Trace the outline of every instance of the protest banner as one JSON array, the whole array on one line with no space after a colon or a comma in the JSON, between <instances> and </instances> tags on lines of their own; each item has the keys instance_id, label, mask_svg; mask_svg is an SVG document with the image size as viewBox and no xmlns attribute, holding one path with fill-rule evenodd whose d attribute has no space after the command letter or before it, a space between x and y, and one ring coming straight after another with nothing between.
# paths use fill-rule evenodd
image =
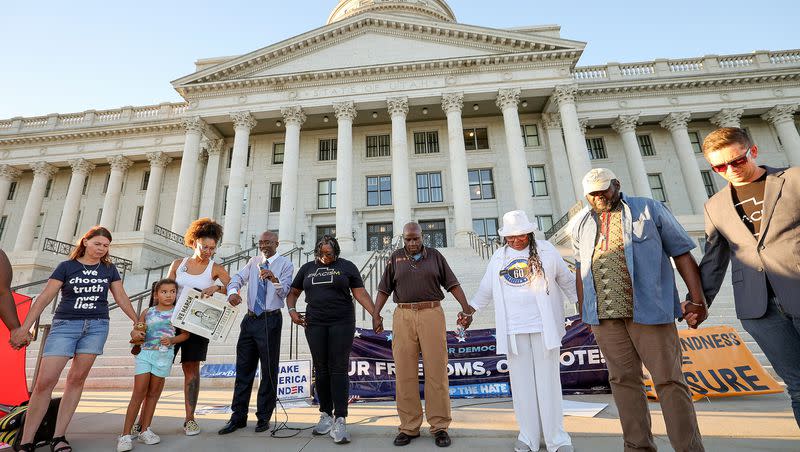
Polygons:
<instances>
[{"instance_id":1,"label":"protest banner","mask_svg":"<svg viewBox=\"0 0 800 452\"><path fill-rule=\"evenodd\" d=\"M206 338L217 343L221 343L225 341L237 317L238 309L228 303L224 295L216 293L210 297L202 297L201 292L193 288L187 288L182 291L171 319L172 326Z\"/></svg>"},{"instance_id":2,"label":"protest banner","mask_svg":"<svg viewBox=\"0 0 800 452\"><path fill-rule=\"evenodd\" d=\"M780 385L760 364L747 347L736 331L729 325L704 328L683 330L679 331L680 342L682 351L682 370L694 400L706 397L727 397L749 395L779 393L784 390ZM645 387L649 398L658 398L649 374L645 368Z\"/></svg>"}]
</instances>

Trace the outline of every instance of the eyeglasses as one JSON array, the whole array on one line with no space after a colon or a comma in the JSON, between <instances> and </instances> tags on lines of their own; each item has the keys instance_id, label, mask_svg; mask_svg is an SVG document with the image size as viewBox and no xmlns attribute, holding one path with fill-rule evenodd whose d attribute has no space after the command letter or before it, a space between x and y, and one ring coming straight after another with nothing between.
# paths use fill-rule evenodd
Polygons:
<instances>
[{"instance_id":1,"label":"eyeglasses","mask_svg":"<svg viewBox=\"0 0 800 452\"><path fill-rule=\"evenodd\" d=\"M725 173L728 169L729 166L735 167L739 167L743 165L748 161L748 157L750 153L752 148L748 148L746 152L741 156L722 164L716 165L710 165L714 172L721 173Z\"/></svg>"}]
</instances>

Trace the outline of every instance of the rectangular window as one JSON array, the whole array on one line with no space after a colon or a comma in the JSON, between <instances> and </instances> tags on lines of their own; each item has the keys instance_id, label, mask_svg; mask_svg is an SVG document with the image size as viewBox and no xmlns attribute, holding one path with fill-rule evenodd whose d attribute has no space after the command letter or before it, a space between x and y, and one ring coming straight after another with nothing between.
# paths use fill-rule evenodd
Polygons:
<instances>
[{"instance_id":1,"label":"rectangular window","mask_svg":"<svg viewBox=\"0 0 800 452\"><path fill-rule=\"evenodd\" d=\"M550 230L553 226L553 215L537 215L536 217L537 225L538 229L543 232Z\"/></svg>"},{"instance_id":2,"label":"rectangular window","mask_svg":"<svg viewBox=\"0 0 800 452\"><path fill-rule=\"evenodd\" d=\"M693 149L694 149L695 153L702 153L702 144L699 133L697 132L688 132L689 138Z\"/></svg>"},{"instance_id":3,"label":"rectangular window","mask_svg":"<svg viewBox=\"0 0 800 452\"><path fill-rule=\"evenodd\" d=\"M103 209L104 208L99 208L98 211L96 220L95 224L98 225L99 225L102 217Z\"/></svg>"},{"instance_id":4,"label":"rectangular window","mask_svg":"<svg viewBox=\"0 0 800 452\"><path fill-rule=\"evenodd\" d=\"M498 218L480 218L478 219L473 219L473 230L478 236L484 239L487 243L498 238L497 232L498 230Z\"/></svg>"},{"instance_id":5,"label":"rectangular window","mask_svg":"<svg viewBox=\"0 0 800 452\"><path fill-rule=\"evenodd\" d=\"M51 178L47 180L45 191L44 198L49 198L51 192L53 181L53 179Z\"/></svg>"},{"instance_id":6,"label":"rectangular window","mask_svg":"<svg viewBox=\"0 0 800 452\"><path fill-rule=\"evenodd\" d=\"M150 176L150 171L148 170L143 173L142 181L141 183L140 190L145 191L147 190L149 182Z\"/></svg>"},{"instance_id":7,"label":"rectangular window","mask_svg":"<svg viewBox=\"0 0 800 452\"><path fill-rule=\"evenodd\" d=\"M532 124L530 125L521 125L523 141L526 147L536 146L540 146L540 141L538 129L537 125Z\"/></svg>"},{"instance_id":8,"label":"rectangular window","mask_svg":"<svg viewBox=\"0 0 800 452\"><path fill-rule=\"evenodd\" d=\"M319 161L335 161L337 157L337 139L320 139L319 142Z\"/></svg>"},{"instance_id":9,"label":"rectangular window","mask_svg":"<svg viewBox=\"0 0 800 452\"><path fill-rule=\"evenodd\" d=\"M229 152L227 154L226 164L226 168L231 168L232 163L233 151L233 147L229 148Z\"/></svg>"},{"instance_id":10,"label":"rectangular window","mask_svg":"<svg viewBox=\"0 0 800 452\"><path fill-rule=\"evenodd\" d=\"M285 143L274 143L273 148L272 163L277 165L278 164L283 164L284 161Z\"/></svg>"},{"instance_id":11,"label":"rectangular window","mask_svg":"<svg viewBox=\"0 0 800 452\"><path fill-rule=\"evenodd\" d=\"M17 181L12 181L9 187L8 197L7 195L7 200L13 200L14 198L17 186Z\"/></svg>"},{"instance_id":12,"label":"rectangular window","mask_svg":"<svg viewBox=\"0 0 800 452\"><path fill-rule=\"evenodd\" d=\"M586 142L588 153L589 151L590 160L605 159L607 158L607 155L605 147L603 137L598 137L596 138L586 138Z\"/></svg>"},{"instance_id":13,"label":"rectangular window","mask_svg":"<svg viewBox=\"0 0 800 452\"><path fill-rule=\"evenodd\" d=\"M251 148L252 148L249 144L247 150L247 155L246 166L249 167L251 166Z\"/></svg>"},{"instance_id":14,"label":"rectangular window","mask_svg":"<svg viewBox=\"0 0 800 452\"><path fill-rule=\"evenodd\" d=\"M43 224L44 216L44 212L41 212L38 218L34 234L34 240L35 240L39 239L41 235L41 231Z\"/></svg>"},{"instance_id":15,"label":"rectangular window","mask_svg":"<svg viewBox=\"0 0 800 452\"><path fill-rule=\"evenodd\" d=\"M336 179L326 179L322 180L318 180L318 209L332 209L336 207Z\"/></svg>"},{"instance_id":16,"label":"rectangular window","mask_svg":"<svg viewBox=\"0 0 800 452\"><path fill-rule=\"evenodd\" d=\"M489 149L488 133L486 128L470 128L463 130L465 146L465 150L478 150Z\"/></svg>"},{"instance_id":17,"label":"rectangular window","mask_svg":"<svg viewBox=\"0 0 800 452\"><path fill-rule=\"evenodd\" d=\"M637 140L639 145L641 156L652 156L656 155L652 142L650 135L637 135Z\"/></svg>"},{"instance_id":18,"label":"rectangular window","mask_svg":"<svg viewBox=\"0 0 800 452\"><path fill-rule=\"evenodd\" d=\"M86 195L87 193L88 188L89 176L85 176L82 189L82 195Z\"/></svg>"},{"instance_id":19,"label":"rectangular window","mask_svg":"<svg viewBox=\"0 0 800 452\"><path fill-rule=\"evenodd\" d=\"M663 185L663 181L660 173L656 173L652 174L648 174L648 179L651 190L652 191L653 199L663 202L667 202L666 192Z\"/></svg>"},{"instance_id":20,"label":"rectangular window","mask_svg":"<svg viewBox=\"0 0 800 452\"><path fill-rule=\"evenodd\" d=\"M106 194L107 192L110 180L110 172L105 175L104 183L103 187L102 194Z\"/></svg>"},{"instance_id":21,"label":"rectangular window","mask_svg":"<svg viewBox=\"0 0 800 452\"><path fill-rule=\"evenodd\" d=\"M224 186L223 195L223 206L222 213L223 211L223 216L227 214L227 203L228 185Z\"/></svg>"},{"instance_id":22,"label":"rectangular window","mask_svg":"<svg viewBox=\"0 0 800 452\"><path fill-rule=\"evenodd\" d=\"M78 229L80 224L82 212L83 211L79 210L77 215L73 233L73 237L77 235Z\"/></svg>"},{"instance_id":23,"label":"rectangular window","mask_svg":"<svg viewBox=\"0 0 800 452\"><path fill-rule=\"evenodd\" d=\"M381 176L373 176L367 177L367 206L392 205L391 180L391 176L387 175Z\"/></svg>"},{"instance_id":24,"label":"rectangular window","mask_svg":"<svg viewBox=\"0 0 800 452\"><path fill-rule=\"evenodd\" d=\"M280 212L281 192L281 183L272 183L270 186L270 201L269 212Z\"/></svg>"},{"instance_id":25,"label":"rectangular window","mask_svg":"<svg viewBox=\"0 0 800 452\"><path fill-rule=\"evenodd\" d=\"M417 181L417 185L418 203L422 203L443 202L442 178L440 172L431 172L427 173L417 173L416 177Z\"/></svg>"},{"instance_id":26,"label":"rectangular window","mask_svg":"<svg viewBox=\"0 0 800 452\"><path fill-rule=\"evenodd\" d=\"M366 136L366 157L390 157L391 139L389 134L384 135Z\"/></svg>"},{"instance_id":27,"label":"rectangular window","mask_svg":"<svg viewBox=\"0 0 800 452\"><path fill-rule=\"evenodd\" d=\"M529 166L530 181L532 188L532 193L534 197L541 197L548 196L548 190L547 186L545 170L544 166Z\"/></svg>"},{"instance_id":28,"label":"rectangular window","mask_svg":"<svg viewBox=\"0 0 800 452\"><path fill-rule=\"evenodd\" d=\"M701 173L702 178L705 188L707 195L709 198L716 193L716 189L713 181L713 177L711 171L707 170L703 170Z\"/></svg>"},{"instance_id":29,"label":"rectangular window","mask_svg":"<svg viewBox=\"0 0 800 452\"><path fill-rule=\"evenodd\" d=\"M1 217L0 218L0 240L2 240L6 226L8 216L3 216Z\"/></svg>"},{"instance_id":30,"label":"rectangular window","mask_svg":"<svg viewBox=\"0 0 800 452\"><path fill-rule=\"evenodd\" d=\"M143 206L137 206L135 221L134 226L134 231L140 231L143 214Z\"/></svg>"},{"instance_id":31,"label":"rectangular window","mask_svg":"<svg viewBox=\"0 0 800 452\"><path fill-rule=\"evenodd\" d=\"M439 144L438 131L432 131L430 132L414 132L414 138L415 154L439 153Z\"/></svg>"},{"instance_id":32,"label":"rectangular window","mask_svg":"<svg viewBox=\"0 0 800 452\"><path fill-rule=\"evenodd\" d=\"M336 238L336 225L320 225L316 227L316 242L318 242L323 236L328 235Z\"/></svg>"},{"instance_id":33,"label":"rectangular window","mask_svg":"<svg viewBox=\"0 0 800 452\"><path fill-rule=\"evenodd\" d=\"M468 175L470 194L471 200L494 199L494 191L492 173L492 169L476 169L474 170L469 170Z\"/></svg>"},{"instance_id":34,"label":"rectangular window","mask_svg":"<svg viewBox=\"0 0 800 452\"><path fill-rule=\"evenodd\" d=\"M393 238L393 227L392 223L376 223L374 224L367 224L367 250L372 251L384 249L391 247Z\"/></svg>"}]
</instances>

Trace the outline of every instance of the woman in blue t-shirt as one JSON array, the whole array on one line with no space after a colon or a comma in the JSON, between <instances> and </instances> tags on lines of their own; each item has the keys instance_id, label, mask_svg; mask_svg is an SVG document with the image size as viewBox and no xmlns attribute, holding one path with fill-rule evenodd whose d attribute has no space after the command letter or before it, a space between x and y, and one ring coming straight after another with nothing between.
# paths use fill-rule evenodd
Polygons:
<instances>
[{"instance_id":1,"label":"woman in blue t-shirt","mask_svg":"<svg viewBox=\"0 0 800 452\"><path fill-rule=\"evenodd\" d=\"M11 343L20 343L27 339L28 332L44 310L61 291L61 298L52 322L52 327L44 345L40 369L29 403L21 443L18 450L33 451L32 441L47 410L55 387L64 368L69 360L74 359L67 377L51 447L54 452L71 452L72 448L64 437L66 429L77 406L88 374L97 356L102 354L109 330L109 290L122 311L131 319L132 325L136 324L137 316L125 291L118 271L109 259L109 248L113 237L105 227L95 226L80 239L67 260L57 266L42 292L36 299L22 326L12 332Z\"/></svg>"}]
</instances>

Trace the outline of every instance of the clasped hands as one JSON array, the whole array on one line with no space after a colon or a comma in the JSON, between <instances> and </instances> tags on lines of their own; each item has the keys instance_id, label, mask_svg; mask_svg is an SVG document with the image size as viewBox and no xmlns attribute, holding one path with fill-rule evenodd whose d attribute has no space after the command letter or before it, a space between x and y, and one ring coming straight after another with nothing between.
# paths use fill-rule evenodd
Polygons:
<instances>
[{"instance_id":1,"label":"clasped hands","mask_svg":"<svg viewBox=\"0 0 800 452\"><path fill-rule=\"evenodd\" d=\"M698 302L690 299L681 303L681 309L683 317L689 327L693 329L697 329L701 323L707 319L708 315L708 307L703 299Z\"/></svg>"},{"instance_id":2,"label":"clasped hands","mask_svg":"<svg viewBox=\"0 0 800 452\"><path fill-rule=\"evenodd\" d=\"M457 324L466 330L470 327L473 319L473 315L476 310L472 309L471 312L459 311L457 319Z\"/></svg>"},{"instance_id":3,"label":"clasped hands","mask_svg":"<svg viewBox=\"0 0 800 452\"><path fill-rule=\"evenodd\" d=\"M23 327L19 327L10 332L10 336L9 343L14 350L18 350L29 345L33 338L32 334L28 331L22 328Z\"/></svg>"}]
</instances>

